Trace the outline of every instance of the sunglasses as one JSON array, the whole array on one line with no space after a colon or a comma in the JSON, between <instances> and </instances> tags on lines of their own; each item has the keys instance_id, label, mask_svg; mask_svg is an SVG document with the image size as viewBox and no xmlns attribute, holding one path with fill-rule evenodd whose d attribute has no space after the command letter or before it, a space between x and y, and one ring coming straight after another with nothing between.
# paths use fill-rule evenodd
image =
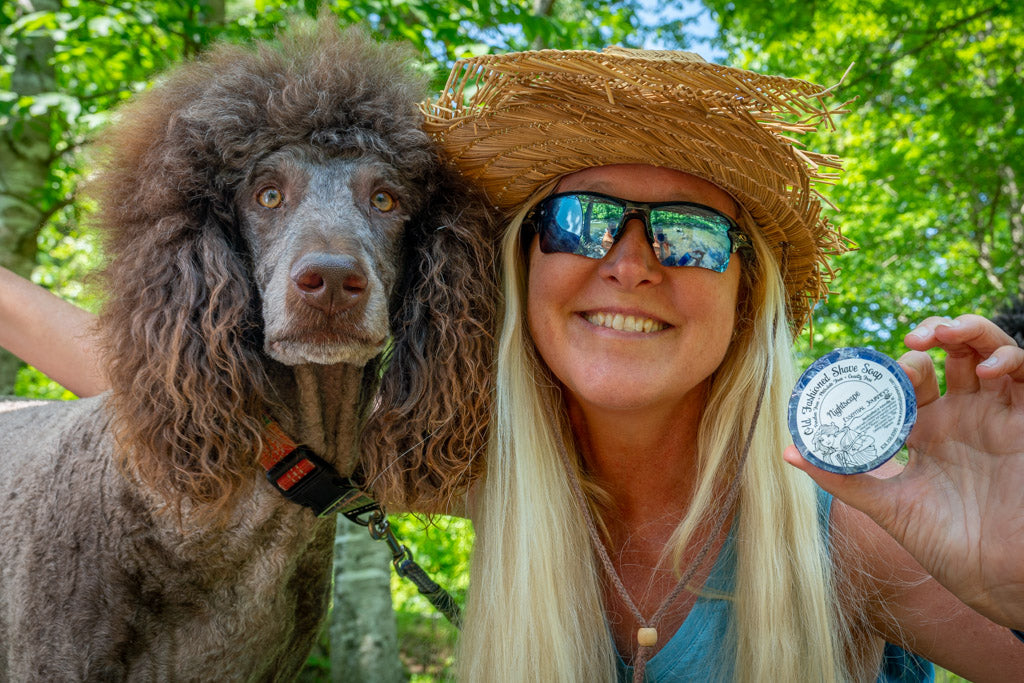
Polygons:
<instances>
[{"instance_id":1,"label":"sunglasses","mask_svg":"<svg viewBox=\"0 0 1024 683\"><path fill-rule=\"evenodd\" d=\"M637 218L644 223L647 238L661 265L670 266L700 267L717 272L724 272L733 253L742 246L749 246L750 242L731 218L708 206L687 202L635 202L594 192L565 192L551 195L542 200L526 218L540 237L540 248L543 253L567 253L601 260L621 237L628 221Z\"/></svg>"}]
</instances>

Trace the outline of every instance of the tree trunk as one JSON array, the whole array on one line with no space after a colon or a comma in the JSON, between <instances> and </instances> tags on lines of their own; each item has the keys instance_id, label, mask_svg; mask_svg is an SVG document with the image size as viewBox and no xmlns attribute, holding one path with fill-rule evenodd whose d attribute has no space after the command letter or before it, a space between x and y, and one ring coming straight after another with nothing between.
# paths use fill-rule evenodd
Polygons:
<instances>
[{"instance_id":1,"label":"tree trunk","mask_svg":"<svg viewBox=\"0 0 1024 683\"><path fill-rule=\"evenodd\" d=\"M54 115L50 110L35 116L12 117L0 130L0 265L27 277L36 263L37 237L48 213L42 204L49 176L52 153L50 138ZM52 59L55 41L42 33L18 38L14 48L15 64L11 79L11 90L19 96L32 96L56 90ZM13 393L14 381L22 362L0 349L0 395ZM24 13L60 10L60 0L23 0L18 4Z\"/></svg>"},{"instance_id":2,"label":"tree trunk","mask_svg":"<svg viewBox=\"0 0 1024 683\"><path fill-rule=\"evenodd\" d=\"M226 11L225 0L206 0L205 4L207 9L206 23L220 27L224 25L226 21Z\"/></svg>"},{"instance_id":3,"label":"tree trunk","mask_svg":"<svg viewBox=\"0 0 1024 683\"><path fill-rule=\"evenodd\" d=\"M532 9L533 15L540 17L548 17L552 16L553 10L554 0L533 0ZM536 50L544 49L549 47L541 36L538 35L531 44L531 49Z\"/></svg>"},{"instance_id":4,"label":"tree trunk","mask_svg":"<svg viewBox=\"0 0 1024 683\"><path fill-rule=\"evenodd\" d=\"M396 683L406 680L398 656L397 629L390 591L390 554L385 543L372 539L366 529L338 515L334 568L334 603L330 627L332 681L348 683Z\"/></svg>"}]
</instances>

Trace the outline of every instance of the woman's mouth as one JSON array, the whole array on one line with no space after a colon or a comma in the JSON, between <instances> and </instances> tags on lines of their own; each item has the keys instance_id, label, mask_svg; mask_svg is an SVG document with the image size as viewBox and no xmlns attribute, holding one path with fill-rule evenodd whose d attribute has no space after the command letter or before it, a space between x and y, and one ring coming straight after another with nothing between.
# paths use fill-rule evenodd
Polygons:
<instances>
[{"instance_id":1,"label":"woman's mouth","mask_svg":"<svg viewBox=\"0 0 1024 683\"><path fill-rule=\"evenodd\" d=\"M651 318L617 313L590 312L583 314L587 321L595 325L620 331L649 333L659 331L669 326L665 323Z\"/></svg>"}]
</instances>

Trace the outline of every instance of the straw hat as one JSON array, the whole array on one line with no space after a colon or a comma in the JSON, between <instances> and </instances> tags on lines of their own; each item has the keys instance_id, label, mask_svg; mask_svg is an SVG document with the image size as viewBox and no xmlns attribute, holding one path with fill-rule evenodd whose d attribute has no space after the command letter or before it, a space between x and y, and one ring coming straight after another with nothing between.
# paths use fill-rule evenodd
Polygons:
<instances>
[{"instance_id":1,"label":"straw hat","mask_svg":"<svg viewBox=\"0 0 1024 683\"><path fill-rule=\"evenodd\" d=\"M748 215L743 223L753 222L769 241L781 266L789 294L789 313L795 332L808 321L813 304L827 293L833 274L826 257L846 250L849 244L821 213L823 199L815 185L833 182L841 166L838 157L801 150L792 136L813 129L839 111L823 104L828 90L801 80L765 75L709 63L693 53L612 48L600 52L546 50L477 57L458 61L438 102L425 106L426 126L464 176L480 185L496 208L510 212L541 198L537 193L562 175L593 166L639 162L676 169L704 178L729 192Z\"/></svg>"}]
</instances>

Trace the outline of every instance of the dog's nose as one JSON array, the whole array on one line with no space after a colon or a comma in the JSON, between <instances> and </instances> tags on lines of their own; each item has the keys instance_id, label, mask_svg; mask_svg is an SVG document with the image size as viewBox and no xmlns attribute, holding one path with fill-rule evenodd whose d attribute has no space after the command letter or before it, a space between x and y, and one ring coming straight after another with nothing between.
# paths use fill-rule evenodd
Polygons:
<instances>
[{"instance_id":1,"label":"dog's nose","mask_svg":"<svg viewBox=\"0 0 1024 683\"><path fill-rule=\"evenodd\" d=\"M322 253L312 253L301 257L294 265L290 274L295 288L306 303L329 314L341 312L355 306L365 295L368 283L365 271L353 256Z\"/></svg>"}]
</instances>

